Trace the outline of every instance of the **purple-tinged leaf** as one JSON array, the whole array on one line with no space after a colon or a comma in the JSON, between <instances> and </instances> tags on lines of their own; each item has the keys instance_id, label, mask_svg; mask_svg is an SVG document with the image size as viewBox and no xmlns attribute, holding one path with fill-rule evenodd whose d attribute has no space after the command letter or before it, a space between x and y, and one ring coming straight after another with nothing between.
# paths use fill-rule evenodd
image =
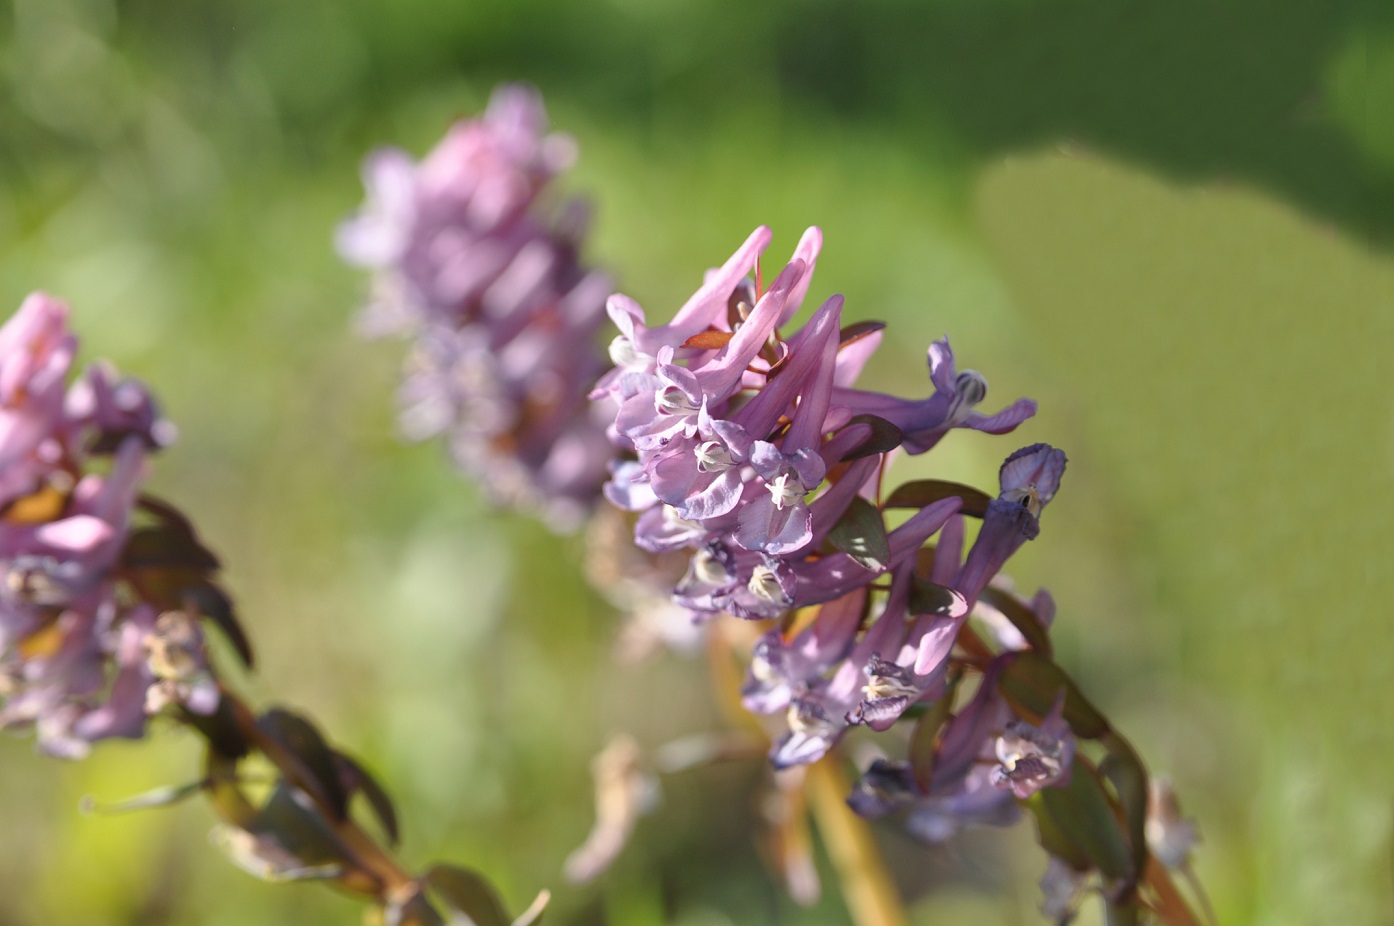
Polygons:
<instances>
[{"instance_id":1,"label":"purple-tinged leaf","mask_svg":"<svg viewBox=\"0 0 1394 926\"><path fill-rule=\"evenodd\" d=\"M121 555L121 566L128 569L184 569L202 572L211 572L219 567L217 558L199 544L191 533L184 533L165 525L156 527L143 527L132 530L128 536Z\"/></svg>"},{"instance_id":2,"label":"purple-tinged leaf","mask_svg":"<svg viewBox=\"0 0 1394 926\"><path fill-rule=\"evenodd\" d=\"M382 910L382 926L446 926L446 921L430 904L422 890L418 889L408 897L393 900L387 903Z\"/></svg>"},{"instance_id":3,"label":"purple-tinged leaf","mask_svg":"<svg viewBox=\"0 0 1394 926\"><path fill-rule=\"evenodd\" d=\"M346 797L350 799L356 794L362 794L387 836L390 845L396 846L400 838L399 824L394 805L389 795L379 782L355 760L340 752L335 752L333 756Z\"/></svg>"},{"instance_id":4,"label":"purple-tinged leaf","mask_svg":"<svg viewBox=\"0 0 1394 926\"><path fill-rule=\"evenodd\" d=\"M858 563L868 569L881 570L888 565L890 558L889 542L881 512L869 502L859 496L854 498L846 511L828 534L827 540L836 549L849 555Z\"/></svg>"},{"instance_id":5,"label":"purple-tinged leaf","mask_svg":"<svg viewBox=\"0 0 1394 926\"><path fill-rule=\"evenodd\" d=\"M476 926L510 926L511 921L500 898L492 886L480 875L474 871L451 865L437 865L430 869L422 879L425 884L451 907L469 917Z\"/></svg>"},{"instance_id":6,"label":"purple-tinged leaf","mask_svg":"<svg viewBox=\"0 0 1394 926\"><path fill-rule=\"evenodd\" d=\"M302 788L328 809L337 821L346 817L347 799L334 752L311 723L298 715L280 708L272 708L257 718L256 727L263 736L262 749L275 764L285 772L294 784Z\"/></svg>"},{"instance_id":7,"label":"purple-tinged leaf","mask_svg":"<svg viewBox=\"0 0 1394 926\"><path fill-rule=\"evenodd\" d=\"M1040 653L1026 652L1006 657L1000 685L1002 693L1018 711L1038 721L1051 711L1062 688L1066 693L1064 716L1076 736L1089 739L1097 739L1110 732L1111 728L1107 720L1079 691L1077 687L1058 665Z\"/></svg>"},{"instance_id":8,"label":"purple-tinged leaf","mask_svg":"<svg viewBox=\"0 0 1394 926\"><path fill-rule=\"evenodd\" d=\"M868 320L854 323L841 328L839 336L839 349L846 347L860 340L886 328L886 323Z\"/></svg>"},{"instance_id":9,"label":"purple-tinged leaf","mask_svg":"<svg viewBox=\"0 0 1394 926\"><path fill-rule=\"evenodd\" d=\"M236 616L234 607L228 595L212 582L204 581L186 589L186 594L197 608L198 612L211 621L222 632L246 667L251 669L254 665L254 656L251 644Z\"/></svg>"},{"instance_id":10,"label":"purple-tinged leaf","mask_svg":"<svg viewBox=\"0 0 1394 926\"><path fill-rule=\"evenodd\" d=\"M1053 647L1047 632L1031 609L1010 593L990 586L980 592L979 599L1002 613L1007 619L1020 633L1033 650L1048 658L1053 656Z\"/></svg>"},{"instance_id":11,"label":"purple-tinged leaf","mask_svg":"<svg viewBox=\"0 0 1394 926\"><path fill-rule=\"evenodd\" d=\"M947 498L959 498L962 502L959 514L980 518L986 515L991 499L987 494L970 486L947 481L926 479L909 482L897 487L883 503L882 508L921 508Z\"/></svg>"},{"instance_id":12,"label":"purple-tinged leaf","mask_svg":"<svg viewBox=\"0 0 1394 926\"><path fill-rule=\"evenodd\" d=\"M886 453L900 446L903 439L902 431L888 420L872 414L864 414L853 417L848 425L864 424L871 428L870 436L854 449L843 456L842 461L849 461L873 455Z\"/></svg>"}]
</instances>

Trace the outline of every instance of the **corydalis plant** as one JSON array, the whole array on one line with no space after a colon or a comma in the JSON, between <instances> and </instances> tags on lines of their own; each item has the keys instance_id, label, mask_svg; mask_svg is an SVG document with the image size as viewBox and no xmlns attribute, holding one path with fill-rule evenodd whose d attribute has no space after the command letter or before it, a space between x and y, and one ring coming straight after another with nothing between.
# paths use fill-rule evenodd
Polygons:
<instances>
[{"instance_id":1,"label":"corydalis plant","mask_svg":"<svg viewBox=\"0 0 1394 926\"><path fill-rule=\"evenodd\" d=\"M258 713L228 688L210 658L203 623L219 626L244 664L252 665L251 648L217 579L218 561L198 540L190 522L170 504L140 492L150 453L169 444L175 435L145 387L99 362L68 384L77 345L65 304L35 293L0 330L0 717L0 727L33 727L43 753L79 759L100 739L142 737L156 715L195 731L206 741L204 774L190 786L165 788L116 806L116 810L149 807L204 793L222 820L216 839L240 866L270 880L317 880L372 899L384 922L433 926L446 923L434 901L482 926L504 926L510 921L492 888L477 873L446 864L414 877L350 813L350 800L362 795L392 844L397 838L396 814L387 793L354 759L330 746L308 719L278 707ZM546 897L522 921L534 919ZM247 772L248 765L274 773Z\"/></svg>"},{"instance_id":2,"label":"corydalis plant","mask_svg":"<svg viewBox=\"0 0 1394 926\"><path fill-rule=\"evenodd\" d=\"M843 324L841 296L830 297L797 332L782 332L804 302L823 237L808 229L785 268L764 288L758 262L772 236L760 227L664 326L650 327L643 309L623 295L611 296L607 310L620 331L610 350L616 365L591 396L618 409L609 435L627 459L614 464L605 495L636 516L635 543L652 553L691 550L690 567L672 595L701 622L724 613L768 626L753 648L741 699L750 712L783 718L772 732L771 761L777 769L816 763L857 726L881 733L881 749L906 756L871 763L847 801L863 817L903 813L913 835L940 842L967 825L1011 823L1027 808L1052 859L1045 910L1056 919L1069 920L1087 886L1100 892L1121 922L1153 909L1171 923L1194 920L1150 852L1146 835L1147 774L1133 749L1084 698L1052 658L1049 632L1055 605L1044 589L1027 602L993 581L1009 557L1040 532L1040 516L1061 485L1065 453L1044 443L1026 446L1005 457L995 493L928 479L887 490L883 483L892 454L924 454L955 428L1006 434L1035 413L1035 403L1024 398L991 415L981 411L988 383L976 370L959 370L946 338L929 346L929 394L909 399L857 389L854 382L880 342L880 323ZM969 545L966 517L982 523ZM909 513L892 526L886 515Z\"/></svg>"},{"instance_id":3,"label":"corydalis plant","mask_svg":"<svg viewBox=\"0 0 1394 926\"><path fill-rule=\"evenodd\" d=\"M339 227L338 248L347 261L372 270L372 297L361 324L369 334L400 333L414 339L399 394L402 431L413 440L443 435L456 462L502 504L539 509L556 528L573 529L596 502L611 452L603 435L603 413L590 412L584 395L605 367L597 342L610 280L580 262L578 253L587 222L587 208L576 200L561 205L547 197L552 179L572 164L576 150L568 137L549 132L540 96L531 88L507 84L496 90L483 117L458 122L420 163L396 148L377 151L366 160L363 173L368 199L362 211Z\"/></svg>"}]
</instances>

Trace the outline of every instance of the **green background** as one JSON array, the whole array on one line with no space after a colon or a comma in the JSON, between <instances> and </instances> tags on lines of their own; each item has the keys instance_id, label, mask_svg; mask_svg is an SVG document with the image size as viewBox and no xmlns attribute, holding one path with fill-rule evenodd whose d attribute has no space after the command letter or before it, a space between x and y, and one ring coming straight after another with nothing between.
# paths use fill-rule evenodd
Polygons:
<instances>
[{"instance_id":1,"label":"green background","mask_svg":"<svg viewBox=\"0 0 1394 926\"><path fill-rule=\"evenodd\" d=\"M375 144L427 151L453 118L477 112L497 80L532 80L582 153L565 186L599 206L590 255L661 320L759 223L772 225L781 257L810 223L827 235L811 296L846 295L846 318L882 318L893 328L867 380L877 387L924 395L923 346L942 333L992 384L990 407L1031 394L1042 412L1010 438L957 433L914 469L989 487L1004 454L1037 439L1067 448L1071 466L1041 533L1010 567L1024 589L1047 583L1057 595L1059 656L1156 769L1172 776L1205 838L1196 860L1223 923L1386 923L1394 913L1394 708L1391 552L1394 548L1394 18L1387 5L1289 0L940 0L582 2L402 0L10 0L0 5L0 307L40 287L71 301L88 360L103 355L151 383L182 436L155 469L151 488L185 508L217 551L262 659L248 691L304 709L379 772L399 801L407 861L455 860L487 871L516 909L550 885L558 923L841 923L847 918L826 864L824 902L802 911L769 886L747 827L758 766L737 764L666 781L664 803L601 885L570 889L558 871L591 822L588 758L613 731L631 730L646 744L716 725L701 662L669 656L633 670L609 662L617 622L579 575L580 542L490 512L435 448L398 445L391 414L399 345L356 341L349 328L365 282L333 255L331 229L361 201L357 162ZM23 737L0 742L0 924L356 923L355 904L320 888L261 884L226 864L205 838L213 817L199 804L129 816L80 816L80 795L110 800L197 776L197 743L163 726L146 743L107 743L76 765L39 758ZM884 847L911 895L913 922L1032 923L1041 861L1023 827L927 851L886 830Z\"/></svg>"}]
</instances>

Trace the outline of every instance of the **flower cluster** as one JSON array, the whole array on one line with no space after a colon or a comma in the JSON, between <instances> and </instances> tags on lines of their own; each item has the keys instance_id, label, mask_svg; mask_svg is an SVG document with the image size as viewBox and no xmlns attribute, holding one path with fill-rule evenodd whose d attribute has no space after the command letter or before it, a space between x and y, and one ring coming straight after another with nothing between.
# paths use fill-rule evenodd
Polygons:
<instances>
[{"instance_id":1,"label":"flower cluster","mask_svg":"<svg viewBox=\"0 0 1394 926\"><path fill-rule=\"evenodd\" d=\"M0 330L0 700L0 727L33 726L42 752L66 758L82 758L97 739L142 736L148 717L160 712L202 735L207 747L203 778L189 786L161 788L116 806L125 810L167 804L203 792L223 822L213 835L236 863L267 880L316 880L374 900L383 921L419 926L444 923L438 909L457 911L482 926L531 923L546 904L546 892L522 919L511 920L491 886L472 870L438 864L417 877L404 870L349 814L350 798L362 794L389 840L397 840L396 814L385 791L357 761L330 746L308 719L277 707L257 714L222 682L210 660L202 618L220 627L241 659L250 666L251 649L215 576L218 565L181 512L140 490L148 454L169 444L175 434L144 387L100 362L69 383L78 341L68 328L68 307L44 294L33 294ZM258 762L257 785L267 784L266 766L276 770L270 788L248 788L244 762Z\"/></svg>"},{"instance_id":2,"label":"flower cluster","mask_svg":"<svg viewBox=\"0 0 1394 926\"><path fill-rule=\"evenodd\" d=\"M340 227L336 243L345 260L373 271L371 300L362 322L369 334L406 333L414 339L399 394L401 428L410 439L444 436L454 460L499 503L542 510L553 525L572 529L598 498L610 454L599 413L588 410L584 395L605 366L595 338L603 321L609 278L581 264L578 253L588 214L579 201L558 205L545 199L546 187L575 157L569 138L546 132L546 116L538 93L524 86L500 86L482 118L459 122L418 165L402 150L378 150L364 164L367 205Z\"/></svg>"},{"instance_id":3,"label":"flower cluster","mask_svg":"<svg viewBox=\"0 0 1394 926\"><path fill-rule=\"evenodd\" d=\"M131 557L133 526L147 455L172 441L173 427L160 417L151 396L138 381L120 377L109 364L96 363L68 385L78 341L67 326L68 307L44 294L33 294L0 330L0 575L0 726L34 725L41 750L70 758L83 755L96 739L141 736L147 715L173 703L204 714L214 709L218 693L207 677L199 628L176 609L165 608L157 589L141 595Z\"/></svg>"},{"instance_id":4,"label":"flower cluster","mask_svg":"<svg viewBox=\"0 0 1394 926\"><path fill-rule=\"evenodd\" d=\"M605 493L615 504L638 513L635 540L645 550L692 549L691 564L674 597L700 617L723 612L758 621L821 605L801 631L773 630L757 644L744 697L750 710L787 713L788 728L771 755L777 767L816 761L853 724L886 729L912 704L940 696L957 632L990 579L1017 548L1037 534L1039 513L1055 493L1066 461L1060 451L1038 444L1011 454L1001 470L1001 495L986 506L983 529L960 565L964 531L958 496L925 500L904 523L887 530L878 496L890 453L924 453L955 427L1003 434L1034 414L1035 404L1025 399L990 417L976 410L986 396L986 380L974 370L958 371L947 339L929 348L931 393L924 399L903 399L857 389L853 383L880 341L879 326L841 326L842 297L830 297L796 333L779 332L800 308L822 243L817 228L807 230L790 262L765 291L749 276L770 239L769 229L759 228L665 326L649 328L641 307L620 295L607 306L621 333L610 348L617 365L592 395L619 404L611 437L635 458L617 463ZM944 542L929 576L916 575L926 541L942 530Z\"/></svg>"},{"instance_id":5,"label":"flower cluster","mask_svg":"<svg viewBox=\"0 0 1394 926\"><path fill-rule=\"evenodd\" d=\"M758 262L771 233L760 227L664 326L652 327L635 301L615 294L606 306L620 333L610 348L615 365L591 396L618 409L608 433L620 453L604 491L613 504L636 514L635 543L652 554L687 551L690 565L671 596L700 622L722 613L762 623L741 693L749 711L784 719L771 733L770 761L777 768L815 763L856 726L882 733L913 717L903 759L890 759L884 746L853 787L847 804L865 818L903 812L909 832L926 841L941 842L970 824L1009 824L1026 808L1036 815L1052 863L1046 885L1049 911L1070 911L1086 884L1095 883L1111 902L1133 906L1150 851L1143 831L1147 775L1132 748L1082 696L1052 658L1049 634L1056 606L1047 591L1021 599L998 574L1011 555L1039 534L1041 514L1059 489L1066 462L1064 452L1040 442L1011 452L1000 467L996 496L954 483L921 479L886 491L883 481L893 454L924 454L956 427L998 435L1013 430L1036 411L1024 398L991 415L980 411L988 386L980 372L959 369L946 338L928 348L930 391L925 398L904 398L857 389L855 382L880 342L881 324L842 324L842 297L828 298L796 332L783 332L803 303L821 244L820 231L808 229L787 266L765 288ZM1115 836L1106 846L1058 836L1090 818ZM1103 762L1079 751L1085 740L1102 746ZM969 518L982 522L970 543Z\"/></svg>"}]
</instances>

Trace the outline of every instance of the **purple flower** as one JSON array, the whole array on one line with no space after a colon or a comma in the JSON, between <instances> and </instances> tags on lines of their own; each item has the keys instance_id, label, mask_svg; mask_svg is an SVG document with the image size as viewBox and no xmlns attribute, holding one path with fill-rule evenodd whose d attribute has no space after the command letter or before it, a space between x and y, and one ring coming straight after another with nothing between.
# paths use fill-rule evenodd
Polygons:
<instances>
[{"instance_id":1,"label":"purple flower","mask_svg":"<svg viewBox=\"0 0 1394 926\"><path fill-rule=\"evenodd\" d=\"M0 532L0 727L33 725L44 752L67 757L83 756L93 741L113 736L138 737L143 732L150 696L161 681L149 658L148 643L168 619L118 585L119 560L126 544L148 453L173 439L173 427L160 416L149 393L137 381L121 378L110 365L98 362L69 387L66 383L77 341L67 328L67 307L44 294L34 294L0 330L0 456L7 513ZM170 698L192 709L212 710L218 695L205 684L192 686ZM193 626L197 657L202 660L201 632ZM91 465L100 457L110 457L109 464Z\"/></svg>"},{"instance_id":2,"label":"purple flower","mask_svg":"<svg viewBox=\"0 0 1394 926\"><path fill-rule=\"evenodd\" d=\"M496 503L539 510L556 529L573 530L597 501L613 453L604 431L614 408L588 409L586 396L605 366L597 340L611 283L604 274L585 267L577 258L587 211L577 202L553 209L542 196L551 180L574 160L574 146L567 137L548 133L546 115L536 91L515 84L497 88L483 117L458 123L419 165L400 150L372 154L363 171L369 199L360 213L340 226L337 245L344 259L373 271L373 295L363 321L368 333L399 332L415 338L400 391L401 426L408 439L442 436L457 466L480 482Z\"/></svg>"}]
</instances>

